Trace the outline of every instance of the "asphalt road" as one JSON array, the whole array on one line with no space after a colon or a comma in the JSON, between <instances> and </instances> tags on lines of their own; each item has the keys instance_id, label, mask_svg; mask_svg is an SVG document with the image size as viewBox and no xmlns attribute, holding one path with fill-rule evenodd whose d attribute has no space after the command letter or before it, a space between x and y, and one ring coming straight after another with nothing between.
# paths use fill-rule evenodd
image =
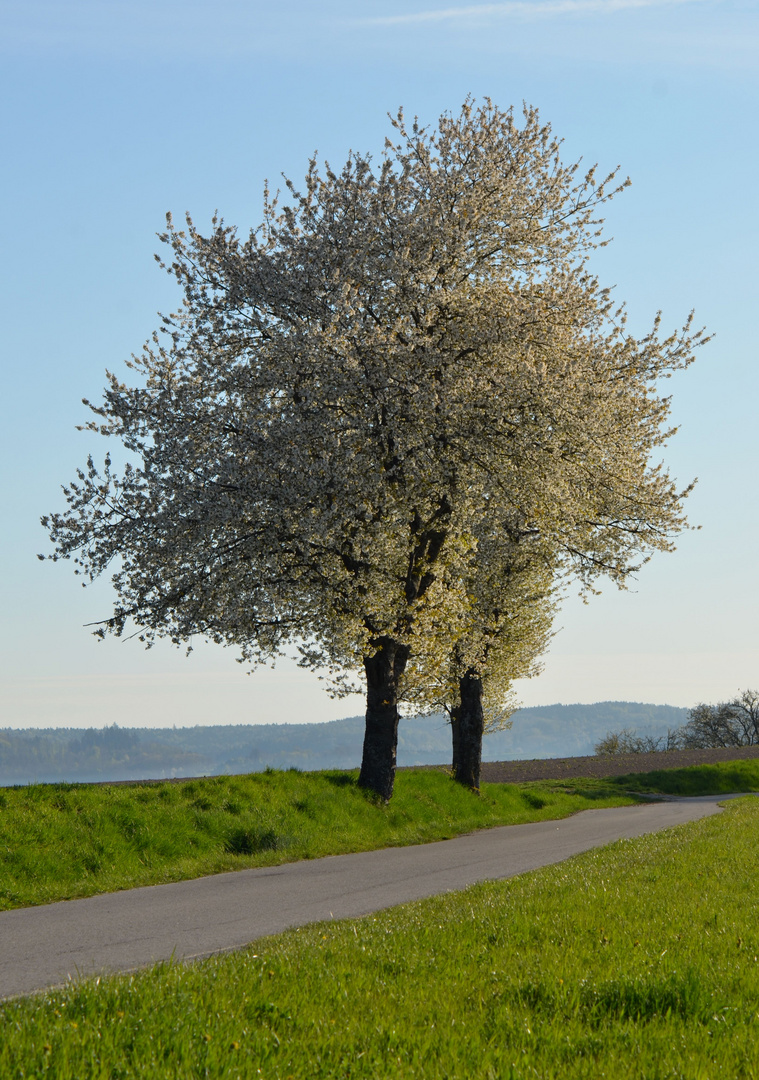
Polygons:
<instances>
[{"instance_id":1,"label":"asphalt road","mask_svg":"<svg viewBox=\"0 0 759 1080\"><path fill-rule=\"evenodd\" d=\"M585 850L718 813L718 797L704 797L609 809L588 810L563 820L495 828L436 843L339 856L211 876L195 880L136 889L43 906L0 912L0 998L26 994L88 975L133 969L169 958L188 960L241 947L261 937L315 921L361 916L394 905L465 887L484 880L505 878L560 861Z\"/></svg>"}]
</instances>

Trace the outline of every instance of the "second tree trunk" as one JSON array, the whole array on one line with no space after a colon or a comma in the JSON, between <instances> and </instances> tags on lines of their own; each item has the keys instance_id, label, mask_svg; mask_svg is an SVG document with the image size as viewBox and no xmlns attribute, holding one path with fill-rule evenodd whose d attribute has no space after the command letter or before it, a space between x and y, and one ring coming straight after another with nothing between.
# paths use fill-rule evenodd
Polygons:
<instances>
[{"instance_id":1,"label":"second tree trunk","mask_svg":"<svg viewBox=\"0 0 759 1080\"><path fill-rule=\"evenodd\" d=\"M476 672L470 671L459 681L460 701L451 713L453 758L452 763L453 779L475 791L479 791L482 754L482 742L484 731L484 716L482 702L482 682Z\"/></svg>"}]
</instances>

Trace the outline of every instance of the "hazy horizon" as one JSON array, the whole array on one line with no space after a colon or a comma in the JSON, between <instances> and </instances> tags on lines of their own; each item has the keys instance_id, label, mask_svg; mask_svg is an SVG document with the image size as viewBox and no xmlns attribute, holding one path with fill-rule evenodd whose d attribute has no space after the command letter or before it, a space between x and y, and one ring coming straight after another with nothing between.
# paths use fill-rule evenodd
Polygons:
<instances>
[{"instance_id":1,"label":"hazy horizon","mask_svg":"<svg viewBox=\"0 0 759 1080\"><path fill-rule=\"evenodd\" d=\"M279 726L298 726L325 723L339 723L346 720L363 720L365 714L361 711L342 715L329 720L307 719L268 720L230 722L222 719L212 722L201 722L190 724L178 724L122 723L110 721L97 725L89 724L51 724L44 726L38 725L0 724L0 730L50 731L61 730L101 730L114 726L126 730L154 730L171 729L178 730L202 727L255 727L273 724ZM557 708L580 709L608 705L621 706L637 706L645 708L659 708L690 709L692 705L675 705L665 702L650 702L606 699L602 701L590 702L554 702L528 706L521 706L511 715L515 717L524 712L538 712ZM444 713L402 715L400 723L435 717L443 717Z\"/></svg>"}]
</instances>

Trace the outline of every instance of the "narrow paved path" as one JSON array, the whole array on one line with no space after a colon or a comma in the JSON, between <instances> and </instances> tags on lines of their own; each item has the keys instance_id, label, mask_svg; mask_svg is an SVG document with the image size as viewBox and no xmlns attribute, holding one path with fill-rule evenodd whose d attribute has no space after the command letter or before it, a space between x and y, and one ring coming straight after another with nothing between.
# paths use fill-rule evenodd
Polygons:
<instances>
[{"instance_id":1,"label":"narrow paved path","mask_svg":"<svg viewBox=\"0 0 759 1080\"><path fill-rule=\"evenodd\" d=\"M401 903L457 889L485 880L514 876L621 838L630 838L719 812L717 796L585 811L563 820L494 828L441 842L333 857L211 876L191 881L147 887L37 907L0 912L0 998L33 992L81 976L134 969L172 956L182 961L241 947L259 938L314 921L360 916Z\"/></svg>"}]
</instances>

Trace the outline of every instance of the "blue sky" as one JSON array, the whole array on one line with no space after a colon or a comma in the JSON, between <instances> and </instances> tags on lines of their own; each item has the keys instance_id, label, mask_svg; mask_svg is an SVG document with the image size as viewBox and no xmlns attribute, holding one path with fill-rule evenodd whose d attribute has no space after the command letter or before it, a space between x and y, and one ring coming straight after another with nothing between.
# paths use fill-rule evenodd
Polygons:
<instances>
[{"instance_id":1,"label":"blue sky","mask_svg":"<svg viewBox=\"0 0 759 1080\"><path fill-rule=\"evenodd\" d=\"M620 169L634 184L608 207L606 230L615 241L595 257L596 272L628 304L632 328L642 334L660 308L667 327L679 326L690 310L716 335L690 370L669 383L678 432L665 458L682 481L700 477L688 514L700 529L683 536L674 555L658 556L642 571L634 591L566 602L543 674L518 688L525 704L618 699L686 705L729 698L740 688L759 685L756 401L757 221L756 210L759 5L731 0L518 0L486 4L435 4L434 0L265 4L252 0L4 1L0 6L0 111L2 127L2 411L1 725L140 725L325 720L362 711L359 699L332 703L313 677L287 664L247 677L229 650L200 646L190 659L165 646L146 654L136 642L96 642L83 625L109 613L108 584L83 591L67 565L40 564L35 554L49 547L38 516L61 506L60 486L98 445L74 429L86 416L81 397L98 398L106 367L117 372L157 325L156 311L174 309L178 295L152 259L166 211L189 212L202 229L216 210L244 229L260 221L262 182L301 177L313 151L340 165L349 149L381 151L390 112L401 106L425 122L459 106L467 95L489 96L501 107L528 101L564 140L564 157Z\"/></svg>"}]
</instances>

